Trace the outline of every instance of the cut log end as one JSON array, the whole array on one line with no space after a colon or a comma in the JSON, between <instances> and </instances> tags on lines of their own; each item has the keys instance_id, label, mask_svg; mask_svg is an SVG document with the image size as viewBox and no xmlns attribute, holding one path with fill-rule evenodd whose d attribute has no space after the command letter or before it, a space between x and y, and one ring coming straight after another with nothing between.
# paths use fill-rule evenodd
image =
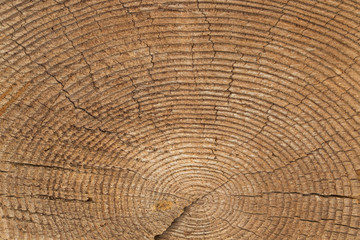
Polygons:
<instances>
[{"instance_id":1,"label":"cut log end","mask_svg":"<svg viewBox=\"0 0 360 240\"><path fill-rule=\"evenodd\" d=\"M146 1L104 0L0 1L0 239L212 239L360 239L360 45L359 41L360 5L358 1L289 1L153 0Z\"/></svg>"}]
</instances>

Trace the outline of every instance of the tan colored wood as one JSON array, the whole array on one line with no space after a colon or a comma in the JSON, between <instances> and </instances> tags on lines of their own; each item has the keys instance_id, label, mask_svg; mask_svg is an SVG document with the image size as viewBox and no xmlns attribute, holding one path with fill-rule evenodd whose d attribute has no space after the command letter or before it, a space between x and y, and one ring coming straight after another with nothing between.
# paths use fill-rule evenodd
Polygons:
<instances>
[{"instance_id":1,"label":"tan colored wood","mask_svg":"<svg viewBox=\"0 0 360 240\"><path fill-rule=\"evenodd\" d=\"M242 239L360 239L360 2L356 0L313 1L309 0L197 0L56 0L0 0L0 69L0 239Z\"/></svg>"}]
</instances>

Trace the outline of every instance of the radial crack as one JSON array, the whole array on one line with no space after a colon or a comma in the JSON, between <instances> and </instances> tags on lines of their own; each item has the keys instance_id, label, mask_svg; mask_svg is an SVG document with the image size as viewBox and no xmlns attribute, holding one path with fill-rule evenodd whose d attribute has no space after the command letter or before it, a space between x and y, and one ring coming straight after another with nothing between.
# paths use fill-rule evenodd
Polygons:
<instances>
[{"instance_id":1,"label":"radial crack","mask_svg":"<svg viewBox=\"0 0 360 240\"><path fill-rule=\"evenodd\" d=\"M51 74L43 63L39 63L33 60L30 55L27 51L26 47L24 46L20 43L13 39L11 39L12 41L22 48L25 54L30 60L32 62L43 68L45 73L56 81L61 86L61 90L64 94L65 98L72 104L74 108L82 111L88 115L95 119L98 119L94 115L87 111L86 109L79 106L70 98L70 94L65 88L65 86L55 75Z\"/></svg>"},{"instance_id":2,"label":"radial crack","mask_svg":"<svg viewBox=\"0 0 360 240\"><path fill-rule=\"evenodd\" d=\"M208 27L207 26L209 34L208 35L208 41L211 43L213 54L211 62L211 65L215 59L216 52L214 46L215 45L211 35L212 30L211 29L211 24L208 19L207 15L205 14L204 9L200 8L200 5L199 0L197 0L197 7L200 12L203 16L204 17L204 21L207 23Z\"/></svg>"},{"instance_id":3,"label":"radial crack","mask_svg":"<svg viewBox=\"0 0 360 240\"><path fill-rule=\"evenodd\" d=\"M168 227L168 228L164 230L161 234L157 235L154 236L154 240L161 240L166 234L166 233L170 232L183 217L189 212L190 208L191 207L206 197L232 180L235 176L239 175L240 174L235 174L230 177L224 182L213 189L202 196L191 202L188 206L184 207L183 212L177 217L176 217Z\"/></svg>"},{"instance_id":4,"label":"radial crack","mask_svg":"<svg viewBox=\"0 0 360 240\"><path fill-rule=\"evenodd\" d=\"M91 66L88 61L83 52L78 49L74 43L74 42L68 35L65 30L66 30L66 28L60 21L60 25L65 29L63 31L64 35L66 38L70 43L73 49L78 52L81 56L87 67L89 71L89 75L92 81L92 84L95 90L99 90L99 87L96 86L95 80L93 74L93 72ZM72 16L73 17L78 28L80 28L78 24L78 20L74 14L70 9L70 7L65 4L65 2L62 3L64 6ZM98 23L97 25L100 27L100 26ZM60 3L58 2L58 4L62 4Z\"/></svg>"},{"instance_id":5,"label":"radial crack","mask_svg":"<svg viewBox=\"0 0 360 240\"><path fill-rule=\"evenodd\" d=\"M184 208L181 214L173 220L169 226L160 234L154 236L154 240L158 240L163 239L164 236L175 227L178 222L189 212L190 207L197 203L200 198L197 199L189 204L188 206L184 207Z\"/></svg>"}]
</instances>

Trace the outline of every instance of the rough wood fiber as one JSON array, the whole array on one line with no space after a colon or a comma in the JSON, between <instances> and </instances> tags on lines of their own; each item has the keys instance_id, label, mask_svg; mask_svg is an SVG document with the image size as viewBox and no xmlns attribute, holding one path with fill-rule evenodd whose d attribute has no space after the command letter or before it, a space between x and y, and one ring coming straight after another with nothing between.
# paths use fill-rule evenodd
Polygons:
<instances>
[{"instance_id":1,"label":"rough wood fiber","mask_svg":"<svg viewBox=\"0 0 360 240\"><path fill-rule=\"evenodd\" d=\"M360 2L356 0L333 1L291 0L142 0L42 0L0 0L0 63L0 239L264 239L360 239Z\"/></svg>"}]
</instances>

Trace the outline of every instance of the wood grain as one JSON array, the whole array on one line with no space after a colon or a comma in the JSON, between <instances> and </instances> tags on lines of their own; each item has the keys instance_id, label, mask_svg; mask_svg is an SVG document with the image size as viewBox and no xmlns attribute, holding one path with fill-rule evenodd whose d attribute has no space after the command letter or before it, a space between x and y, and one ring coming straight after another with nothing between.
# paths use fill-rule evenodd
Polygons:
<instances>
[{"instance_id":1,"label":"wood grain","mask_svg":"<svg viewBox=\"0 0 360 240\"><path fill-rule=\"evenodd\" d=\"M309 0L145 0L0 0L0 239L238 239L360 239L360 2L356 0L313 1Z\"/></svg>"}]
</instances>

